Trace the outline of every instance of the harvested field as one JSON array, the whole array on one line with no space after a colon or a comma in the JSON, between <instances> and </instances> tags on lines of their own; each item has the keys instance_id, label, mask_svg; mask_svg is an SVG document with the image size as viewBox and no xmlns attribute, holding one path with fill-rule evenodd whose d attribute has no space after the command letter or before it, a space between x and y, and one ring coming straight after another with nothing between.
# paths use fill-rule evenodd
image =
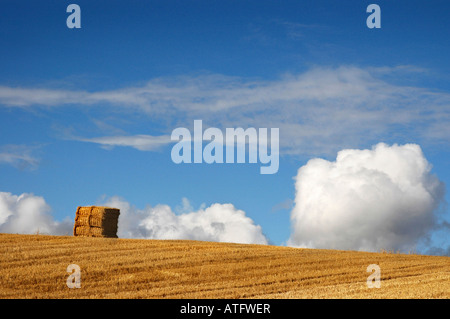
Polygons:
<instances>
[{"instance_id":1,"label":"harvested field","mask_svg":"<svg viewBox=\"0 0 450 319\"><path fill-rule=\"evenodd\" d=\"M62 236L0 234L0 298L450 298L450 257L444 257L387 253L370 253L349 251L302 249L285 247L174 240L142 240ZM369 274L366 270L369 264L377 264L381 269L381 288L367 288L366 281ZM66 282L69 275L66 268L71 264L78 264L81 270L81 288L68 288Z\"/></svg>"}]
</instances>

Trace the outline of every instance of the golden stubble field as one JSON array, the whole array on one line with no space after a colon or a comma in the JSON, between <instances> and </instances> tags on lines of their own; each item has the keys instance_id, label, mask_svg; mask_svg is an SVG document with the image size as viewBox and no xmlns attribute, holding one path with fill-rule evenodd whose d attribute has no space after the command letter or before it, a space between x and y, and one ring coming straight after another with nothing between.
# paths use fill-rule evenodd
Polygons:
<instances>
[{"instance_id":1,"label":"golden stubble field","mask_svg":"<svg viewBox=\"0 0 450 319\"><path fill-rule=\"evenodd\" d=\"M65 236L24 235L0 234L0 298L225 298L427 298L450 298L450 257L444 257L389 253L370 253L350 251L303 249L275 246L220 243L178 240L147 240L92 238ZM381 288L368 288L366 282L370 274L366 271L369 264L378 264L381 270ZM81 288L67 288L68 273L66 268L71 264L79 265L81 272Z\"/></svg>"}]
</instances>

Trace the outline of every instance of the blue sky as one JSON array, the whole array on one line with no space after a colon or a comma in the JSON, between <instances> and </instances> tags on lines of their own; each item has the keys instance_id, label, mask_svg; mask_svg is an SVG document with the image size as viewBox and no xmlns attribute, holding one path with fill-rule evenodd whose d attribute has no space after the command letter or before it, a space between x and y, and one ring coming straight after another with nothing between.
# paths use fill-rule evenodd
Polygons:
<instances>
[{"instance_id":1,"label":"blue sky","mask_svg":"<svg viewBox=\"0 0 450 319\"><path fill-rule=\"evenodd\" d=\"M283 245L288 241L291 231L290 214L296 194L295 177L299 168L312 158L319 157L334 161L339 150L351 148L369 149L378 142L420 145L435 174L446 185L450 184L449 156L450 84L449 5L447 1L375 1L381 8L381 29L368 29L366 8L372 1L169 1L1 1L0 9L0 191L15 194L32 193L45 199L55 220L73 219L77 206L98 204L116 195L138 208L166 204L175 210L186 197L194 210L216 203L231 203L254 221L273 245ZM275 175L259 175L259 164L174 164L170 157L171 145L154 146L148 136L168 136L177 126L192 128L194 119L202 119L205 125L213 127L280 127L280 168ZM66 8L71 2L81 6L81 29L68 29ZM442 227L429 246L449 247L448 228ZM443 220L449 221L448 209L443 205ZM145 144L139 144L139 135L144 135ZM450 197L446 191L444 199L449 203Z\"/></svg>"}]
</instances>

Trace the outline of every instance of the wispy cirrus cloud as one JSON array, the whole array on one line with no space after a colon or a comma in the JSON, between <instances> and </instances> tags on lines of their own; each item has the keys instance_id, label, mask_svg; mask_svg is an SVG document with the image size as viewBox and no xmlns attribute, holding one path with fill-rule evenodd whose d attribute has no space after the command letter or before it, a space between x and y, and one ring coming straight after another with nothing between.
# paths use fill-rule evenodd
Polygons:
<instances>
[{"instance_id":1,"label":"wispy cirrus cloud","mask_svg":"<svg viewBox=\"0 0 450 319\"><path fill-rule=\"evenodd\" d=\"M39 159L34 153L38 146L18 145L4 145L0 147L0 164L8 164L20 169L28 169L33 170L37 168L39 164Z\"/></svg>"},{"instance_id":2,"label":"wispy cirrus cloud","mask_svg":"<svg viewBox=\"0 0 450 319\"><path fill-rule=\"evenodd\" d=\"M101 111L101 107L107 105L109 111L112 107L119 112L139 112L142 122L147 120L174 123L178 125L191 126L194 119L203 119L205 125L219 127L280 127L280 147L282 152L289 154L319 155L332 154L343 147L355 147L389 138L450 142L448 131L450 120L450 93L425 88L392 84L392 74L397 79L403 75L410 78L412 73L422 76L424 69L411 66L368 68L343 66L335 68L316 67L297 75L288 74L274 80L251 79L213 74L197 76L183 76L154 79L141 86L94 92L66 90L0 87L0 104L9 107L62 107L72 105L95 107ZM105 145L129 145L146 151L161 142L153 137L138 135L133 137L100 137L83 139ZM168 135L174 127L161 128L161 135Z\"/></svg>"},{"instance_id":3,"label":"wispy cirrus cloud","mask_svg":"<svg viewBox=\"0 0 450 319\"><path fill-rule=\"evenodd\" d=\"M99 144L106 149L111 149L118 146L132 147L138 150L145 151L154 151L167 144L172 143L170 136L162 135L163 136L140 135L135 135L133 136L108 136L89 138L83 138L77 137L71 138L74 140Z\"/></svg>"}]
</instances>

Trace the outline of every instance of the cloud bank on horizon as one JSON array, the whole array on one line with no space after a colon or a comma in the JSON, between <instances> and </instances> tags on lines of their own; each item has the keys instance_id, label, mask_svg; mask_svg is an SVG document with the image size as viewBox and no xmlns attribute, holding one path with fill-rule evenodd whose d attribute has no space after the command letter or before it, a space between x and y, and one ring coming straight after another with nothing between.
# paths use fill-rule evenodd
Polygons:
<instances>
[{"instance_id":1,"label":"cloud bank on horizon","mask_svg":"<svg viewBox=\"0 0 450 319\"><path fill-rule=\"evenodd\" d=\"M115 196L106 200L102 205L119 208L121 213L119 218L118 231L119 238L162 239L178 239L255 244L267 244L268 240L262 232L261 226L255 224L251 218L247 217L244 211L237 209L231 204L213 204L208 207L203 207L195 212L190 206L187 199L183 199L183 211L179 214L175 214L169 205L148 206L143 209L138 209L123 199ZM51 209L43 197L25 193L18 196L10 193L0 192L0 233L40 234L61 235L72 235L73 222L66 218L63 222L55 221L50 213Z\"/></svg>"},{"instance_id":2,"label":"cloud bank on horizon","mask_svg":"<svg viewBox=\"0 0 450 319\"><path fill-rule=\"evenodd\" d=\"M187 200L183 198L183 208L181 213L177 214L173 212L172 208L167 205L158 205L154 207L148 206L143 209L138 209L123 199L116 196L107 200L103 205L120 208L121 213L119 219L118 237L123 238L164 239L180 239L225 242L256 244L267 244L268 242L262 231L261 226L255 225L253 220L246 216L245 212L236 208L231 204L223 204L215 203L208 207L194 211Z\"/></svg>"},{"instance_id":3,"label":"cloud bank on horizon","mask_svg":"<svg viewBox=\"0 0 450 319\"><path fill-rule=\"evenodd\" d=\"M418 144L392 145L380 143L369 149L345 149L340 151L333 162L318 158L312 159L299 169L296 178L296 191L295 204L291 213L292 233L286 245L298 247L370 251L388 250L415 251L418 241L425 240L431 231L439 228L439 209L443 202L445 185L431 171L431 165L424 156ZM120 197L114 196L103 201L101 204L121 209L118 234L120 238L179 239L260 244L267 244L268 240L260 227L242 211L229 204L214 204L194 210L187 199L183 199L183 205L176 214L168 205L149 206L140 210ZM0 193L0 232L15 233L47 233L57 235L71 234L72 222L67 219L61 222L54 221L50 214L51 209L42 197L31 194L13 195L9 193ZM437 253L448 252L448 247L438 251L433 247L427 250Z\"/></svg>"}]
</instances>

